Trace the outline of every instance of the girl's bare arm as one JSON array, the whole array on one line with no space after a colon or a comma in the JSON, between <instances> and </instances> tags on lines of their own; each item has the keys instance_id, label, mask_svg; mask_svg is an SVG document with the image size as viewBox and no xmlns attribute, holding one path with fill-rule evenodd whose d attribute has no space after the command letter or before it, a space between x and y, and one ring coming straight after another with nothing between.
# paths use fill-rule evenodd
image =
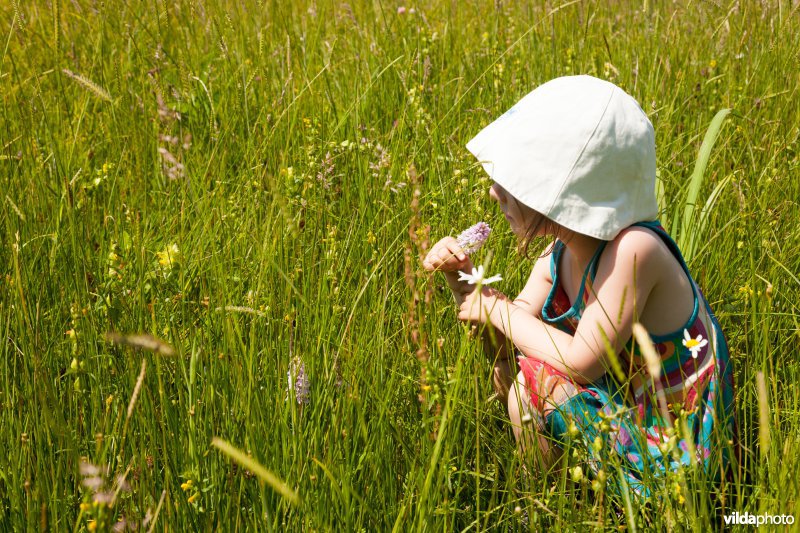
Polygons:
<instances>
[{"instance_id":1,"label":"girl's bare arm","mask_svg":"<svg viewBox=\"0 0 800 533\"><path fill-rule=\"evenodd\" d=\"M603 375L607 367L605 343L618 353L630 338L632 325L646 305L649 294L660 278L662 269L656 237L631 232L626 236L611 243L601 258L592 291L574 336L560 330L529 314L526 309L510 301L498 293L491 301L488 320L499 330L512 338L515 345L524 355L538 359L571 376L579 383L589 383ZM465 316L469 314L465 307L473 307L471 294L461 312Z\"/></svg>"},{"instance_id":2,"label":"girl's bare arm","mask_svg":"<svg viewBox=\"0 0 800 533\"><path fill-rule=\"evenodd\" d=\"M517 370L514 358L515 352L513 347L501 330L494 328L484 328L482 335L484 351L494 366L493 385L501 401L505 401L509 390L514 380ZM544 256L537 259L524 288L514 300L514 304L534 317L540 317L542 308L552 286L552 280L549 268L550 256Z\"/></svg>"}]
</instances>

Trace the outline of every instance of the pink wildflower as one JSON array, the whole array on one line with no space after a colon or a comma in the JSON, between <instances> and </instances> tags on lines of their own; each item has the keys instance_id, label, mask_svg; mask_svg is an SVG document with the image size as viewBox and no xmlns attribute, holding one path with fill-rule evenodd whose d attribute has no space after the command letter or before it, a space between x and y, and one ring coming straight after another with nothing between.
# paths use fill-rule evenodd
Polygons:
<instances>
[{"instance_id":1,"label":"pink wildflower","mask_svg":"<svg viewBox=\"0 0 800 533\"><path fill-rule=\"evenodd\" d=\"M489 225L484 222L478 222L478 223L465 230L457 237L457 241L460 247L468 254L472 254L479 250L484 243L488 238L491 231Z\"/></svg>"},{"instance_id":2,"label":"pink wildflower","mask_svg":"<svg viewBox=\"0 0 800 533\"><path fill-rule=\"evenodd\" d=\"M310 397L310 381L306 373L304 364L299 357L294 357L290 364L290 367L287 373L289 388L294 388L296 400L300 404L308 404Z\"/></svg>"}]
</instances>

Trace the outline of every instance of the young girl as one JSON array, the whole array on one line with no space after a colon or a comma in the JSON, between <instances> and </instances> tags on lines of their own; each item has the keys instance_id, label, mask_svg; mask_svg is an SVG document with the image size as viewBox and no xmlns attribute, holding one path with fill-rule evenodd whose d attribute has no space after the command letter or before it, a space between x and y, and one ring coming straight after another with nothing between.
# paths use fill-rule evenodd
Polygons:
<instances>
[{"instance_id":1,"label":"young girl","mask_svg":"<svg viewBox=\"0 0 800 533\"><path fill-rule=\"evenodd\" d=\"M636 101L615 85L586 75L557 78L536 88L467 144L494 182L490 191L525 250L535 236L551 236L553 241L536 261L522 293L512 300L497 290L460 280L458 271L471 271L473 264L454 238L446 237L435 244L424 261L426 270L443 272L459 306L458 319L484 326L484 344L495 362L494 383L499 397L505 399L520 448L530 451L534 433L546 467L552 464L568 440L585 442L592 473L599 481L616 473L602 470L615 463L619 481L641 494L650 494L646 479L695 460L715 478L727 467L734 438L732 371L722 330L691 275L675 243L656 220L654 128ZM641 325L651 336L656 356L649 367L632 332Z\"/></svg>"}]
</instances>

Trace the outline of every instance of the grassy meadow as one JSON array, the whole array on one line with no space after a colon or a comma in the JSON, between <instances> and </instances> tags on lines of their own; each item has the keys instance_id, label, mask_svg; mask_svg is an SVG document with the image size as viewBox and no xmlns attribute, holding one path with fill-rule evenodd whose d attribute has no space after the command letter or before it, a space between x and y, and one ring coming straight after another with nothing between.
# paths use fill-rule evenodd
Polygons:
<instances>
[{"instance_id":1,"label":"grassy meadow","mask_svg":"<svg viewBox=\"0 0 800 533\"><path fill-rule=\"evenodd\" d=\"M8 0L0 9L0 530L292 531L714 530L730 512L800 515L800 348L800 4L796 1L585 1L388 3L353 0L345 2ZM505 411L492 397L489 362L457 317L442 275L424 274L419 258L429 244L485 219L495 230L477 260L492 254L491 273L502 273L501 291L516 295L531 272L501 214L488 196L489 180L463 146L474 134L540 83L561 75L587 73L615 82L637 98L655 126L663 225L684 244L692 271L726 331L735 368L737 406L744 454L734 478L712 492L697 471L680 472L650 489L659 496L647 503L619 497L591 480L572 480L578 459L567 453L560 472L524 474Z\"/></svg>"}]
</instances>

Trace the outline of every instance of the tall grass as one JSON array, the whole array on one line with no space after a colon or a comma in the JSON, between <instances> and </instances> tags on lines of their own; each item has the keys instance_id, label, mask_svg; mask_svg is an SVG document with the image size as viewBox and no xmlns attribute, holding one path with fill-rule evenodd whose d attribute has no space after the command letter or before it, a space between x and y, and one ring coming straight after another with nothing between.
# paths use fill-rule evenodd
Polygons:
<instances>
[{"instance_id":1,"label":"tall grass","mask_svg":"<svg viewBox=\"0 0 800 533\"><path fill-rule=\"evenodd\" d=\"M800 28L797 2L530 2L391 4L376 2L104 2L72 1L2 3L0 164L0 529L104 530L123 520L151 530L484 530L717 528L728 511L798 515L800 419L798 344L800 340L800 232L798 228L800 107ZM693 247L690 266L727 333L736 373L736 403L744 452L736 477L715 493L689 478L651 487L660 496L646 505L578 478L573 457L559 474L526 473L517 454L505 411L491 397L489 362L458 321L442 279L425 275L417 259L426 242L485 219L496 228L486 248L508 294L519 290L530 272L487 194L489 182L463 146L478 130L538 84L558 75L589 73L617 83L637 98L655 125L665 224ZM287 373L296 357L303 362L310 386L308 401L288 389ZM713 116L731 108L710 151L700 147ZM146 333L149 345L110 343ZM689 179L702 151L702 181Z\"/></svg>"}]
</instances>

